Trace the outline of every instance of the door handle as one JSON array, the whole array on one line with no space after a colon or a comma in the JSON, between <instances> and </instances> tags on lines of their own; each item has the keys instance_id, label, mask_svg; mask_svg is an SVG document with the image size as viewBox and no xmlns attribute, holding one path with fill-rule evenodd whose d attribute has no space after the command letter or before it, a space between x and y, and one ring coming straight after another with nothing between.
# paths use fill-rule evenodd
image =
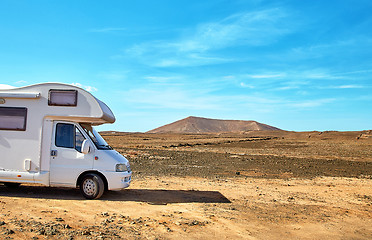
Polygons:
<instances>
[{"instance_id":1,"label":"door handle","mask_svg":"<svg viewBox=\"0 0 372 240\"><path fill-rule=\"evenodd\" d=\"M57 150L51 150L51 156L55 156L53 157L57 156Z\"/></svg>"}]
</instances>

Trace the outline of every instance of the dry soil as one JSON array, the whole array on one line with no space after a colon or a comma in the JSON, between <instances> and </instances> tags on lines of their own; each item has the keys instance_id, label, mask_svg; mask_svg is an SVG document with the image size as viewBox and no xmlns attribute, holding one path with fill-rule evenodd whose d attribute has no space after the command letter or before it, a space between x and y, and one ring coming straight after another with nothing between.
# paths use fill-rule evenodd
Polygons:
<instances>
[{"instance_id":1,"label":"dry soil","mask_svg":"<svg viewBox=\"0 0 372 240\"><path fill-rule=\"evenodd\" d=\"M102 134L109 144L128 158L132 164L133 178L130 188L117 192L106 192L100 200L84 200L77 189L51 188L41 186L23 185L14 190L0 185L0 230L2 239L220 239L372 239L372 140L370 131L358 132L313 132L299 133L279 131L257 132L233 134L156 134L106 132Z\"/></svg>"}]
</instances>

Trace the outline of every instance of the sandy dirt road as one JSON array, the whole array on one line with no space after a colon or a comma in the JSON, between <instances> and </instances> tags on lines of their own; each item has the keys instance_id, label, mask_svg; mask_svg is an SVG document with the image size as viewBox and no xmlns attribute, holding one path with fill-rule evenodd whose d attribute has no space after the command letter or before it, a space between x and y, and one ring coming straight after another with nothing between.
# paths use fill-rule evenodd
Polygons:
<instances>
[{"instance_id":1,"label":"sandy dirt road","mask_svg":"<svg viewBox=\"0 0 372 240\"><path fill-rule=\"evenodd\" d=\"M203 136L167 136L134 134L119 136L105 136L108 142L131 160L134 178L130 188L119 192L107 192L100 200L84 200L77 189L50 188L41 186L22 185L16 189L10 189L0 184L0 227L1 239L267 239L372 239L372 186L370 153L371 149L371 141L356 142L354 137L343 139L310 140L307 136L299 138L276 138L256 137L254 141L247 137Z\"/></svg>"},{"instance_id":2,"label":"sandy dirt road","mask_svg":"<svg viewBox=\"0 0 372 240\"><path fill-rule=\"evenodd\" d=\"M361 179L322 177L310 180L254 179L236 179L212 180L188 177L166 177L160 178L148 177L134 181L130 189L119 192L108 192L101 200L91 201L82 199L78 190L50 188L35 186L23 186L18 189L10 190L5 187L0 187L0 204L1 208L0 225L3 239L48 239L52 238L73 239L97 239L101 238L114 239L178 239L182 238L205 239L372 239L372 218L371 179Z\"/></svg>"}]
</instances>

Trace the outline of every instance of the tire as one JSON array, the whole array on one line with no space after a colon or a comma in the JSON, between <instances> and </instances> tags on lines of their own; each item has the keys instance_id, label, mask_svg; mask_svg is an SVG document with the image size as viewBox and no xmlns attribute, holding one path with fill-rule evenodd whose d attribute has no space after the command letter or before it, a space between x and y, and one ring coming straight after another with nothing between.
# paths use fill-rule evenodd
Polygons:
<instances>
[{"instance_id":1,"label":"tire","mask_svg":"<svg viewBox=\"0 0 372 240\"><path fill-rule=\"evenodd\" d=\"M99 175L92 173L84 176L81 181L80 186L80 190L82 195L87 199L96 199L100 198L103 194L105 189L103 180L102 179Z\"/></svg>"},{"instance_id":2,"label":"tire","mask_svg":"<svg viewBox=\"0 0 372 240\"><path fill-rule=\"evenodd\" d=\"M20 183L8 182L4 182L4 185L9 188L18 188L21 184Z\"/></svg>"}]
</instances>

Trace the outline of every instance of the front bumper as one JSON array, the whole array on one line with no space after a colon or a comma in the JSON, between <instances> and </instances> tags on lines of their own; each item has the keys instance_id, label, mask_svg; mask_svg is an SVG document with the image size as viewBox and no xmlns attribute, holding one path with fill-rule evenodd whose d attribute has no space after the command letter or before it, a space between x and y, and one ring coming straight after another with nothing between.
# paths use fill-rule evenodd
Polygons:
<instances>
[{"instance_id":1,"label":"front bumper","mask_svg":"<svg viewBox=\"0 0 372 240\"><path fill-rule=\"evenodd\" d=\"M108 182L108 190L120 190L129 187L131 182L131 178L132 172L105 172L102 174L104 174Z\"/></svg>"}]
</instances>

